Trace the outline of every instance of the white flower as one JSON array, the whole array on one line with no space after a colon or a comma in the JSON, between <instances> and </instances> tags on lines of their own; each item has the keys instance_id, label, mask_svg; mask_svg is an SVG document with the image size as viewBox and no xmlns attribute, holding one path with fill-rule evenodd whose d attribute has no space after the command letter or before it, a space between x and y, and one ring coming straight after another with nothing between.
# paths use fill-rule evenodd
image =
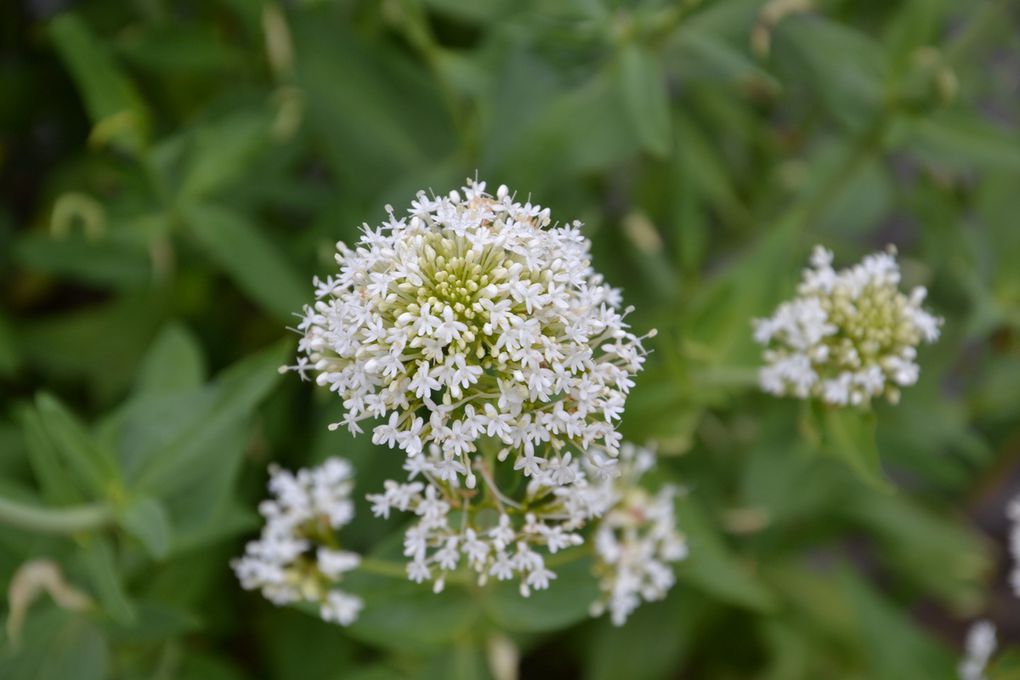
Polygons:
<instances>
[{"instance_id":1,"label":"white flower","mask_svg":"<svg viewBox=\"0 0 1020 680\"><path fill-rule=\"evenodd\" d=\"M317 382L340 395L346 412L340 423L354 433L362 431L361 421L381 417L387 420L373 428L372 441L416 456L434 444L446 455L441 468L446 481L469 473L479 436L497 437L520 459L516 467L526 476L537 474L548 459L534 450L548 443L558 451L567 445L579 452L596 445L615 456L619 439L614 426L645 355L639 338L627 330L618 294L591 268L589 242L581 235L579 222L553 226L548 208L516 202L505 186L490 197L483 182L470 181L464 190L436 198L419 193L405 216L399 218L387 205L387 220L378 228L365 227L356 247L337 244L338 272L315 284L316 302L305 308L301 324L300 358L293 370L315 374Z\"/></svg>"},{"instance_id":2,"label":"white flower","mask_svg":"<svg viewBox=\"0 0 1020 680\"><path fill-rule=\"evenodd\" d=\"M596 572L603 595L592 607L592 614L599 615L607 609L614 625L622 625L633 610L643 601L662 599L675 581L671 564L687 557L687 545L675 526L674 500L676 489L668 485L653 496L637 485L640 475L652 465L653 455L650 451L627 445L621 453L621 474L618 479L605 483L612 486L616 496L614 506L599 521L595 537Z\"/></svg>"},{"instance_id":3,"label":"white flower","mask_svg":"<svg viewBox=\"0 0 1020 680\"><path fill-rule=\"evenodd\" d=\"M996 628L991 622L982 620L973 624L968 632L966 642L966 655L959 665L958 669L960 680L986 680L985 669L996 648Z\"/></svg>"},{"instance_id":4,"label":"white flower","mask_svg":"<svg viewBox=\"0 0 1020 680\"><path fill-rule=\"evenodd\" d=\"M791 395L801 399L815 397L835 406L867 406L874 397L884 396L894 404L899 398L900 388L914 384L918 380L919 368L915 362L917 346L922 342L935 342L943 320L926 312L921 305L927 291L919 286L908 295L899 292L900 274L894 249L870 255L853 267L837 271L832 268L832 253L818 245L811 259L812 267L804 271L797 298L780 304L772 317L754 320L754 339L766 347L760 381L762 389L775 395Z\"/></svg>"},{"instance_id":5,"label":"white flower","mask_svg":"<svg viewBox=\"0 0 1020 680\"><path fill-rule=\"evenodd\" d=\"M259 509L266 521L258 540L248 543L243 557L234 560L231 564L244 589L257 589L274 604L280 605L303 601L319 602L321 618L349 626L363 606L360 598L334 588L344 574L360 565L360 555L334 548L333 533L353 520L351 465L343 459L330 458L319 467L299 470L296 475L271 465L269 487L272 498L261 503ZM323 546L324 540L333 542Z\"/></svg>"},{"instance_id":6,"label":"white flower","mask_svg":"<svg viewBox=\"0 0 1020 680\"><path fill-rule=\"evenodd\" d=\"M330 591L320 608L320 615L323 620L329 622L335 622L343 626L347 626L354 622L364 605L363 601L358 597L339 591Z\"/></svg>"}]
</instances>

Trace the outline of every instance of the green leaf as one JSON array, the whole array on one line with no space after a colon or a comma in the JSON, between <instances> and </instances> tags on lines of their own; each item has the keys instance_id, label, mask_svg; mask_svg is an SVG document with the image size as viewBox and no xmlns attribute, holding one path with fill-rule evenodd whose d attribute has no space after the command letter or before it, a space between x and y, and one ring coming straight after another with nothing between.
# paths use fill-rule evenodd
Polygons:
<instances>
[{"instance_id":1,"label":"green leaf","mask_svg":"<svg viewBox=\"0 0 1020 680\"><path fill-rule=\"evenodd\" d=\"M92 135L102 141L108 140L119 147L136 154L145 147L148 124L148 115L140 96L109 54L104 45L75 14L65 13L53 20L48 30L61 57L73 76L95 128Z\"/></svg>"},{"instance_id":2,"label":"green leaf","mask_svg":"<svg viewBox=\"0 0 1020 680\"><path fill-rule=\"evenodd\" d=\"M678 524L686 536L690 551L689 557L677 566L679 588L688 584L723 601L757 612L769 612L776 607L775 597L747 566L739 561L711 525L705 513L693 499L678 506Z\"/></svg>"},{"instance_id":3,"label":"green leaf","mask_svg":"<svg viewBox=\"0 0 1020 680\"><path fill-rule=\"evenodd\" d=\"M312 297L310 287L304 283L278 248L244 217L226 208L210 204L184 207L183 214L190 233L208 256L234 280L238 287L280 320L290 321Z\"/></svg>"},{"instance_id":4,"label":"green leaf","mask_svg":"<svg viewBox=\"0 0 1020 680\"><path fill-rule=\"evenodd\" d=\"M21 358L12 326L1 314L0 316L0 377L9 377L18 369L21 363Z\"/></svg>"},{"instance_id":5,"label":"green leaf","mask_svg":"<svg viewBox=\"0 0 1020 680\"><path fill-rule=\"evenodd\" d=\"M904 496L870 493L857 496L845 510L852 520L873 535L882 549L876 553L877 557L895 572L947 602L953 602L960 610L975 609L980 606L984 597L984 584L994 565L987 542L952 518L928 511ZM939 569L930 569L932 564L939 564Z\"/></svg>"},{"instance_id":6,"label":"green leaf","mask_svg":"<svg viewBox=\"0 0 1020 680\"><path fill-rule=\"evenodd\" d=\"M262 112L250 112L246 111L198 128L192 133L190 141L190 157L179 192L182 201L192 201L215 193L246 175L252 159L268 144L271 120Z\"/></svg>"},{"instance_id":7,"label":"green leaf","mask_svg":"<svg viewBox=\"0 0 1020 680\"><path fill-rule=\"evenodd\" d=\"M290 343L280 343L235 364L221 375L202 401L195 403L196 408L189 414L187 426L173 436L167 445L133 466L136 470L129 479L129 487L164 498L201 482L219 462L218 447L222 444L224 433L236 432L279 379L278 367L283 362Z\"/></svg>"},{"instance_id":8,"label":"green leaf","mask_svg":"<svg viewBox=\"0 0 1020 680\"><path fill-rule=\"evenodd\" d=\"M8 680L41 680L63 678L78 680L104 680L109 677L108 661L109 651L106 641L97 626L86 617L53 607L49 607L29 615L20 636L20 646L14 647L8 643L0 654L0 676Z\"/></svg>"},{"instance_id":9,"label":"green leaf","mask_svg":"<svg viewBox=\"0 0 1020 680\"><path fill-rule=\"evenodd\" d=\"M197 388L203 383L205 375L205 367L201 348L192 334L183 325L172 323L164 328L155 340L143 360L138 372L136 391L143 393L168 393Z\"/></svg>"},{"instance_id":10,"label":"green leaf","mask_svg":"<svg viewBox=\"0 0 1020 680\"><path fill-rule=\"evenodd\" d=\"M882 46L867 34L851 25L840 23L818 14L797 14L784 18L775 29L774 52L781 80L808 86L810 95L820 99L830 114L848 128L860 129L868 125L881 107L886 66L884 62Z\"/></svg>"},{"instance_id":11,"label":"green leaf","mask_svg":"<svg viewBox=\"0 0 1020 680\"><path fill-rule=\"evenodd\" d=\"M115 548L107 536L91 535L78 552L78 557L82 560L85 571L105 612L117 623L124 625L133 625L136 620L136 610L124 587L122 580L121 571L116 559Z\"/></svg>"},{"instance_id":12,"label":"green leaf","mask_svg":"<svg viewBox=\"0 0 1020 680\"><path fill-rule=\"evenodd\" d=\"M167 556L170 550L172 530L166 510L160 502L150 497L141 497L131 501L118 512L118 520L122 528L141 543L152 558L159 560Z\"/></svg>"},{"instance_id":13,"label":"green leaf","mask_svg":"<svg viewBox=\"0 0 1020 680\"><path fill-rule=\"evenodd\" d=\"M869 663L868 677L878 680L899 680L905 678L952 678L956 662L955 655L950 654L941 644L912 621L902 604L890 601L880 593L869 583L849 569L843 569L840 580L847 599L853 605L857 618L857 628L867 652L866 657Z\"/></svg>"},{"instance_id":14,"label":"green leaf","mask_svg":"<svg viewBox=\"0 0 1020 680\"><path fill-rule=\"evenodd\" d=\"M448 157L456 148L456 133L434 77L420 60L366 39L337 11L340 7L321 4L315 10L296 15L291 25L295 43L298 82L307 95L309 128L313 133L340 186L352 188L358 197L373 195L402 173L412 173L416 177L434 167L437 159Z\"/></svg>"},{"instance_id":15,"label":"green leaf","mask_svg":"<svg viewBox=\"0 0 1020 680\"><path fill-rule=\"evenodd\" d=\"M670 676L672 671L683 667L685 659L696 651L696 635L699 627L706 624L710 608L705 597L692 590L677 586L672 589L663 602L644 603L631 615L623 626L614 626L606 616L593 626L586 661L586 679L591 680L613 680L617 678L632 680L651 680Z\"/></svg>"},{"instance_id":16,"label":"green leaf","mask_svg":"<svg viewBox=\"0 0 1020 680\"><path fill-rule=\"evenodd\" d=\"M179 23L163 22L136 25L133 30L117 36L118 53L130 63L158 75L179 74L189 78L217 75L231 68L233 73L243 66L244 55L231 43L226 41L215 25L192 21Z\"/></svg>"},{"instance_id":17,"label":"green leaf","mask_svg":"<svg viewBox=\"0 0 1020 680\"><path fill-rule=\"evenodd\" d=\"M123 290L148 284L153 277L149 256L145 249L135 244L112 238L108 235L98 239L91 238L76 231L56 238L48 233L32 231L26 234L16 242L13 253L15 260L26 269L95 285Z\"/></svg>"},{"instance_id":18,"label":"green leaf","mask_svg":"<svg viewBox=\"0 0 1020 680\"><path fill-rule=\"evenodd\" d=\"M347 677L357 649L356 643L338 632L336 625L291 609L281 608L260 619L258 625L268 664L267 674L278 680L306 680L310 678L320 678L324 680L340 680Z\"/></svg>"},{"instance_id":19,"label":"green leaf","mask_svg":"<svg viewBox=\"0 0 1020 680\"><path fill-rule=\"evenodd\" d=\"M865 481L877 488L887 490L891 488L884 476L876 443L876 421L873 411L864 412L851 408L833 408L825 407L822 412L823 434L822 446L824 452L830 453L842 459Z\"/></svg>"},{"instance_id":20,"label":"green leaf","mask_svg":"<svg viewBox=\"0 0 1020 680\"><path fill-rule=\"evenodd\" d=\"M898 135L899 139L897 146L928 161L961 169L968 169L1016 171L1020 170L1020 138L1015 129L1005 129L972 114L968 115L956 112L937 115L917 120L903 121Z\"/></svg>"},{"instance_id":21,"label":"green leaf","mask_svg":"<svg viewBox=\"0 0 1020 680\"><path fill-rule=\"evenodd\" d=\"M465 590L451 586L439 594L434 594L428 584L415 584L402 579L398 580L355 571L346 576L344 587L363 598L365 605L357 620L346 630L356 639L385 649L408 652L426 652L447 647L455 640L468 634L477 624L480 611Z\"/></svg>"},{"instance_id":22,"label":"green leaf","mask_svg":"<svg viewBox=\"0 0 1020 680\"><path fill-rule=\"evenodd\" d=\"M675 52L675 57L669 61L669 66L676 69L686 77L692 79L702 79L715 83L722 81L732 81L739 85L756 85L773 93L781 89L778 81L770 74L759 66L752 58L729 43L710 33L685 28L682 23L680 30L671 39L671 50Z\"/></svg>"},{"instance_id":23,"label":"green leaf","mask_svg":"<svg viewBox=\"0 0 1020 680\"><path fill-rule=\"evenodd\" d=\"M666 80L659 59L646 48L628 43L621 48L617 57L617 80L622 103L635 134L647 152L663 159L670 154L673 146L669 99Z\"/></svg>"},{"instance_id":24,"label":"green leaf","mask_svg":"<svg viewBox=\"0 0 1020 680\"><path fill-rule=\"evenodd\" d=\"M149 345L156 330L164 320L165 299L146 290L99 305L92 305L21 322L19 339L27 364L49 378L72 379L85 383L91 396L101 403L108 403L128 389L135 379L137 363Z\"/></svg>"},{"instance_id":25,"label":"green leaf","mask_svg":"<svg viewBox=\"0 0 1020 680\"><path fill-rule=\"evenodd\" d=\"M552 568L558 574L546 590L532 591L528 598L522 596L517 583L493 583L485 593L482 605L487 615L499 628L513 632L543 632L561 629L588 618L590 607L599 596L597 581L591 571L593 561L589 558L574 560L562 567Z\"/></svg>"},{"instance_id":26,"label":"green leaf","mask_svg":"<svg viewBox=\"0 0 1020 680\"><path fill-rule=\"evenodd\" d=\"M45 393L40 393L36 398L36 407L43 426L63 459L68 469L73 469L75 473L89 487L95 499L105 498L119 487L120 473L117 463L112 453L97 443L91 435L63 405L53 397Z\"/></svg>"},{"instance_id":27,"label":"green leaf","mask_svg":"<svg viewBox=\"0 0 1020 680\"><path fill-rule=\"evenodd\" d=\"M48 432L43 420L35 408L26 408L19 414L25 438L29 461L36 479L46 500L54 504L67 504L82 500L83 496L76 483L76 479L66 467L58 450Z\"/></svg>"}]
</instances>

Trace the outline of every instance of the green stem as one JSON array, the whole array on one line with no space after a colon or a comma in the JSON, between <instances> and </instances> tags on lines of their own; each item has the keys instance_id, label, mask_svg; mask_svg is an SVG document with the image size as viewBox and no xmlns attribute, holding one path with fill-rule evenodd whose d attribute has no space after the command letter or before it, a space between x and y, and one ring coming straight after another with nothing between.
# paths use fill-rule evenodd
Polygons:
<instances>
[{"instance_id":1,"label":"green stem","mask_svg":"<svg viewBox=\"0 0 1020 680\"><path fill-rule=\"evenodd\" d=\"M368 573L384 576L402 579L407 579L407 572L405 568L402 564L397 563L375 558L362 558L357 568Z\"/></svg>"},{"instance_id":2,"label":"green stem","mask_svg":"<svg viewBox=\"0 0 1020 680\"><path fill-rule=\"evenodd\" d=\"M31 505L0 497L0 523L28 531L40 533L71 533L102 528L111 523L114 517L112 510L108 506L100 504L92 504L54 508Z\"/></svg>"}]
</instances>

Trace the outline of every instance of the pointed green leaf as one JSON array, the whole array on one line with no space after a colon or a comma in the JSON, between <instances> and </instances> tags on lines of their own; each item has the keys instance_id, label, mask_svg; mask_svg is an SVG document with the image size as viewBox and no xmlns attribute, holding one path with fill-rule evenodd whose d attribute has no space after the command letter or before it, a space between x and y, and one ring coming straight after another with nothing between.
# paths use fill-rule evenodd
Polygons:
<instances>
[{"instance_id":1,"label":"pointed green leaf","mask_svg":"<svg viewBox=\"0 0 1020 680\"><path fill-rule=\"evenodd\" d=\"M824 431L822 446L824 451L833 454L842 459L865 481L877 488L887 490L891 488L884 476L876 443L876 421L873 411L864 412L851 408L824 408L822 419Z\"/></svg>"},{"instance_id":2,"label":"pointed green leaf","mask_svg":"<svg viewBox=\"0 0 1020 680\"><path fill-rule=\"evenodd\" d=\"M183 211L189 231L206 254L233 279L239 288L280 320L289 321L311 300L311 290L298 275L282 252L243 216L223 207L207 204L187 206Z\"/></svg>"},{"instance_id":3,"label":"pointed green leaf","mask_svg":"<svg viewBox=\"0 0 1020 680\"><path fill-rule=\"evenodd\" d=\"M205 367L201 348L193 336L184 326L177 324L170 324L163 329L143 359L136 385L137 391L163 393L192 389L200 386L205 378Z\"/></svg>"},{"instance_id":4,"label":"pointed green leaf","mask_svg":"<svg viewBox=\"0 0 1020 680\"><path fill-rule=\"evenodd\" d=\"M50 26L50 35L66 66L71 72L95 128L93 135L101 141L108 140L128 151L138 153L144 148L148 122L148 115L141 98L132 84L117 65L103 44L80 18L73 14L65 13L53 20Z\"/></svg>"},{"instance_id":5,"label":"pointed green leaf","mask_svg":"<svg viewBox=\"0 0 1020 680\"><path fill-rule=\"evenodd\" d=\"M150 497L141 497L130 502L118 512L118 521L123 529L142 544L151 557L158 560L167 556L170 550L172 530L169 518L166 511L160 502Z\"/></svg>"},{"instance_id":6,"label":"pointed green leaf","mask_svg":"<svg viewBox=\"0 0 1020 680\"><path fill-rule=\"evenodd\" d=\"M632 43L621 47L618 57L617 71L618 85L623 105L635 134L646 151L657 157L669 156L673 146L669 99L665 75L657 57L647 49Z\"/></svg>"},{"instance_id":7,"label":"pointed green leaf","mask_svg":"<svg viewBox=\"0 0 1020 680\"><path fill-rule=\"evenodd\" d=\"M111 452L102 447L65 407L51 395L40 393L36 399L36 406L43 425L68 468L74 470L90 489L95 498L103 498L119 486L120 472L116 461Z\"/></svg>"}]
</instances>

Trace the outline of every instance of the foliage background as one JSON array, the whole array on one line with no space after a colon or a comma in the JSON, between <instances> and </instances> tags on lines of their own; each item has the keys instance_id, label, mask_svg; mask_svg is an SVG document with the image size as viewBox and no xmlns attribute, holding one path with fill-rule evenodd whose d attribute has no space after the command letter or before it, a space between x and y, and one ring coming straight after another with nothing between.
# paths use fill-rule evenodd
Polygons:
<instances>
[{"instance_id":1,"label":"foliage background","mask_svg":"<svg viewBox=\"0 0 1020 680\"><path fill-rule=\"evenodd\" d=\"M185 1L35 0L2 4L0 79L0 385L0 497L51 507L100 508L111 525L62 535L0 527L0 584L31 556L55 559L69 581L99 603L85 614L63 611L44 596L32 605L18 644L4 637L0 673L4 678L293 678L486 677L492 644L519 648L524 677L655 678L951 678L967 623L989 615L1007 643L1020 635L1017 607L1007 587L1004 504L1020 488L1020 241L1015 200L1020 180L1020 10L1016 2L710 0L681 2L586 0ZM269 460L296 467L339 453L355 461L361 493L372 491L399 465L396 455L324 428L340 411L335 399L274 370L293 352L292 313L311 298L311 275L330 271L334 242L383 217L383 205L405 206L419 187L443 191L476 174L550 206L555 217L586 222L597 265L636 307L635 328L659 328L652 357L622 421L628 439L658 441L663 475L688 486L677 513L693 551L667 601L643 607L623 629L587 619L575 591L560 589L522 605L497 593L432 595L398 580L366 583L369 606L359 624L344 630L240 591L226 564L252 533ZM907 283L930 286L930 306L947 319L942 340L921 353L922 382L871 418L825 413L756 392L750 322L790 295L812 244L832 246L843 265L890 242L898 245ZM364 506L346 536L356 547L370 551L398 527L371 519ZM1007 652L991 677L1020 677Z\"/></svg>"}]
</instances>

